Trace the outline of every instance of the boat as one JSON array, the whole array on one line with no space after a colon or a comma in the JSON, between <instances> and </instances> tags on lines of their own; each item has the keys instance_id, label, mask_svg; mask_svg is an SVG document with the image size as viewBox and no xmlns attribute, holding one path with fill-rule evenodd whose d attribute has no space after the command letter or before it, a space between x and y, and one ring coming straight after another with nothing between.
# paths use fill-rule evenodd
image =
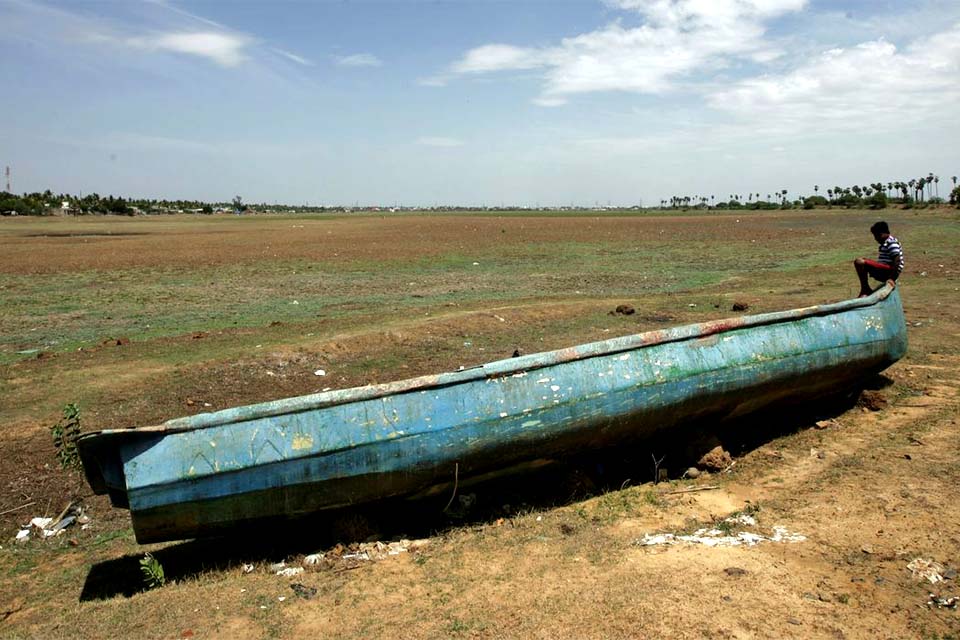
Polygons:
<instances>
[{"instance_id":1,"label":"boat","mask_svg":"<svg viewBox=\"0 0 960 640\"><path fill-rule=\"evenodd\" d=\"M900 293L891 281L868 297L784 311L693 324L500 360L468 369L261 403L174 419L157 426L103 430L82 435L77 442L87 479L96 494L109 494L113 506L129 509L137 541L147 543L220 534L260 520L300 516L424 491L534 460L549 459L632 441L701 418L720 421L741 417L759 410L805 402L855 388L902 357L908 346Z\"/></svg>"}]
</instances>

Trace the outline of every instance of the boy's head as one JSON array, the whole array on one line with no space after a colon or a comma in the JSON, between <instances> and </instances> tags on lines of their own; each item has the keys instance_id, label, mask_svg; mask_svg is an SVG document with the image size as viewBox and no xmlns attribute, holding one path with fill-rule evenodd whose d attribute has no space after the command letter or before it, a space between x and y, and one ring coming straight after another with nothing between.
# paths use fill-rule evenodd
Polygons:
<instances>
[{"instance_id":1,"label":"boy's head","mask_svg":"<svg viewBox=\"0 0 960 640\"><path fill-rule=\"evenodd\" d=\"M870 231L878 242L883 242L890 234L889 225L884 221L879 221L871 226Z\"/></svg>"}]
</instances>

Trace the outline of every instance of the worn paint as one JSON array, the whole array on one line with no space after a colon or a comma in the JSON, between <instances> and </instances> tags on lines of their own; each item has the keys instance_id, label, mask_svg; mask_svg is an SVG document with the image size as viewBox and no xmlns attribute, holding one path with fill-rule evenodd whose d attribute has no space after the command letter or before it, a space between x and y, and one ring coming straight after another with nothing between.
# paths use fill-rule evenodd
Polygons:
<instances>
[{"instance_id":1,"label":"worn paint","mask_svg":"<svg viewBox=\"0 0 960 640\"><path fill-rule=\"evenodd\" d=\"M454 464L461 478L536 459L639 437L701 415L735 417L778 402L808 398L851 386L868 373L879 371L901 357L906 349L906 330L898 292L890 286L868 298L817 307L691 325L498 361L467 370L271 402L172 420L160 426L86 434L78 441L90 484L99 493L110 492L114 505L130 507L138 540L143 542L203 535L240 520L302 513L422 490L434 484L451 481ZM542 396L548 383L554 396Z\"/></svg>"}]
</instances>

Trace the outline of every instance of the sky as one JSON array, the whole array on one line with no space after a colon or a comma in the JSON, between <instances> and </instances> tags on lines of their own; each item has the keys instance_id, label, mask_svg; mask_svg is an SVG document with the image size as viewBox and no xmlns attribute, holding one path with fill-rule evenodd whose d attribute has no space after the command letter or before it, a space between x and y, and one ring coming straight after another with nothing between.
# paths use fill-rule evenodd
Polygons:
<instances>
[{"instance_id":1,"label":"sky","mask_svg":"<svg viewBox=\"0 0 960 640\"><path fill-rule=\"evenodd\" d=\"M956 0L428 0L254 1L82 1L0 0L0 166L10 166L13 192L43 191L226 201L239 194L247 202L325 205L654 205L673 196L788 192L795 197L832 187L939 175L941 196L960 169L960 5Z\"/></svg>"}]
</instances>

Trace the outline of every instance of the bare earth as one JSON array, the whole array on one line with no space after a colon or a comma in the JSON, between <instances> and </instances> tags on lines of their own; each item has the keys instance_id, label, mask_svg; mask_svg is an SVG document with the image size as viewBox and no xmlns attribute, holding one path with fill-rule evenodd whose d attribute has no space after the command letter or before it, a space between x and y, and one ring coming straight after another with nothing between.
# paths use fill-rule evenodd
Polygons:
<instances>
[{"instance_id":1,"label":"bare earth","mask_svg":"<svg viewBox=\"0 0 960 640\"><path fill-rule=\"evenodd\" d=\"M769 434L720 442L735 455L731 468L689 481L668 455L671 481L653 485L648 456L612 487L580 479L581 467L570 466L558 501L520 492L506 497L482 486L461 491L460 513L423 527L401 509L373 524L359 520L295 532L273 529L226 541L136 546L126 514L90 492L78 473L57 469L48 431L66 397L86 397L84 429L147 424L194 412L317 391L320 385L343 387L449 369L507 355L514 345L527 352L615 334L701 319L685 300L731 295L750 304L750 313L841 299L855 286L847 262L822 269L838 276L803 271L727 278L722 285L636 296L573 296L577 275L561 270L541 297L445 306L444 302L394 314L363 301L355 315L301 324L185 333L23 359L0 368L0 637L18 637L643 638L960 638L960 612L935 606L936 598L960 597L960 502L955 498L960 481L960 295L943 295L959 286L956 234L944 231L942 245L913 246L903 287L911 343L908 356L884 374L858 403L791 424L791 416L769 416ZM754 215L739 225L728 218L495 219L437 218L334 220L306 235L295 220L267 224L170 220L125 225L106 219L83 222L85 232L103 225L133 234L114 237L78 236L31 237L20 226L0 228L0 273L12 276L120 270L176 263L200 269L270 258L339 264L339 259L400 262L440 256L464 244L491 253L506 241L518 251L564 242L673 235L678 242L699 243L728 232L740 242L774 243L787 224L818 234L837 225L841 215L862 218L839 226L860 231L857 247L871 251L865 214ZM734 546L641 544L648 534L686 534L711 526L728 535L747 530L770 538L779 526L803 539ZM34 515L54 515L72 498L81 499L92 523L52 539L14 543L16 531ZM161 589L143 590L137 562L148 549L162 562L169 580ZM943 212L912 221L892 212L886 217L916 231L956 227L956 214ZM297 568L311 552L326 556L297 576L277 576L269 564L282 560ZM356 553L402 537L404 551L368 561ZM917 559L937 563L942 581L933 583L907 568ZM454 359L448 347L466 340L490 349ZM621 301L637 307L638 318L606 316ZM312 371L319 366L342 372L320 382ZM755 518L755 525L724 521L741 513ZM724 298L715 316L729 316L732 298ZM169 352L184 353L183 361L169 361Z\"/></svg>"}]
</instances>

